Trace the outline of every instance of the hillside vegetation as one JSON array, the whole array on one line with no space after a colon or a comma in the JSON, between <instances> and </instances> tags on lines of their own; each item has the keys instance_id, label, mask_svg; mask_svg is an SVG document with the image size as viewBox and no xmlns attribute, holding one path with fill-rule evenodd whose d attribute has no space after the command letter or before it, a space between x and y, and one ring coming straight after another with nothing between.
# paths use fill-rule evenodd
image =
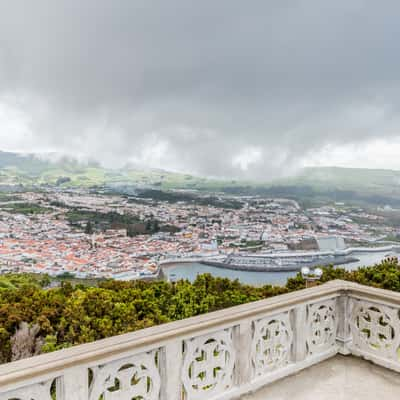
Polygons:
<instances>
[{"instance_id":1,"label":"hillside vegetation","mask_svg":"<svg viewBox=\"0 0 400 400\"><path fill-rule=\"evenodd\" d=\"M207 274L199 276L193 283L183 280L176 283L132 281L131 282L107 281L99 282L97 287L89 287L78 284L73 286L66 280L59 288L45 289L49 281L45 276L29 275L5 275L0 278L0 361L5 362L25 356L51 351L116 335L233 306L266 298L304 288L305 282L300 274L289 280L284 287L267 285L262 287L254 287L226 279L213 277ZM397 261L392 260L350 272L342 268L325 267L321 282L339 278L364 284L400 292L400 266ZM25 335L30 347L21 349L21 336ZM19 349L13 346L15 335L19 336Z\"/></svg>"},{"instance_id":2,"label":"hillside vegetation","mask_svg":"<svg viewBox=\"0 0 400 400\"><path fill-rule=\"evenodd\" d=\"M213 192L222 192L238 195L259 195L269 197L280 197L293 198L311 206L334 201L341 201L365 205L390 205L400 209L400 171L363 169L355 169L330 167L316 168L307 168L300 171L295 176L262 182L238 180L209 179L186 174L150 169L142 170L128 166L124 168L112 170L106 169L95 163L82 164L72 160L62 159L56 162L41 160L32 155L23 155L12 153L0 152L0 187L5 187L9 185L22 185L26 187L49 185L65 188L82 187L91 188L96 187L122 193L134 194L136 189L166 190L177 189Z\"/></svg>"}]
</instances>

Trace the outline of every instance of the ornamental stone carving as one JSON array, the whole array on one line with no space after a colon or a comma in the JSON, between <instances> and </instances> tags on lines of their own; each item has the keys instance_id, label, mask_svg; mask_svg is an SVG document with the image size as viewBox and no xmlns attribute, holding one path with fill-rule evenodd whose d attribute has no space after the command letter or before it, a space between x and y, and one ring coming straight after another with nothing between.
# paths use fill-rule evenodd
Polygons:
<instances>
[{"instance_id":1,"label":"ornamental stone carving","mask_svg":"<svg viewBox=\"0 0 400 400\"><path fill-rule=\"evenodd\" d=\"M89 391L89 400L130 400L134 399L147 400L158 400L160 391L160 375L158 365L159 354L157 350L148 353L144 353L109 363L99 367L92 369L93 375Z\"/></svg>"},{"instance_id":2,"label":"ornamental stone carving","mask_svg":"<svg viewBox=\"0 0 400 400\"><path fill-rule=\"evenodd\" d=\"M307 345L309 354L314 354L323 352L334 346L336 341L337 324L336 305L336 299L329 300L309 305L308 309L307 326L308 330L307 339Z\"/></svg>"},{"instance_id":3,"label":"ornamental stone carving","mask_svg":"<svg viewBox=\"0 0 400 400\"><path fill-rule=\"evenodd\" d=\"M216 332L184 341L184 359L182 369L182 381L186 397L185 398L189 400L203 400L224 392L232 386L234 381L235 351L232 338L232 329L227 329Z\"/></svg>"},{"instance_id":4,"label":"ornamental stone carving","mask_svg":"<svg viewBox=\"0 0 400 400\"><path fill-rule=\"evenodd\" d=\"M34 384L36 385L30 385L19 389L14 391L8 392L4 394L0 394L0 400L54 400L51 394L51 388L54 381L47 381L49 382Z\"/></svg>"},{"instance_id":5,"label":"ornamental stone carving","mask_svg":"<svg viewBox=\"0 0 400 400\"><path fill-rule=\"evenodd\" d=\"M362 351L375 353L381 356L399 360L398 359L397 351L399 346L399 333L400 329L399 322L399 316L397 310L383 305L379 305L363 301L353 300L353 305L351 317L351 328L353 340L353 346Z\"/></svg>"},{"instance_id":6,"label":"ornamental stone carving","mask_svg":"<svg viewBox=\"0 0 400 400\"><path fill-rule=\"evenodd\" d=\"M293 335L288 313L285 313L274 316L265 318L254 322L254 335L252 343L252 354L251 354L254 376L260 376L274 370L287 365L289 361L291 347L293 339Z\"/></svg>"}]
</instances>

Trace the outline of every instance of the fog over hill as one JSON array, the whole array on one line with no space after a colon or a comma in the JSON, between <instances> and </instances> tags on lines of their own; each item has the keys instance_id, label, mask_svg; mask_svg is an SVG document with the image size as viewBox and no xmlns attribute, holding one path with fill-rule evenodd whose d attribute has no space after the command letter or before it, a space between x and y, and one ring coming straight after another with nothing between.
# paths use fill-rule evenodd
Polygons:
<instances>
[{"instance_id":1,"label":"fog over hill","mask_svg":"<svg viewBox=\"0 0 400 400\"><path fill-rule=\"evenodd\" d=\"M84 162L61 156L44 157L33 154L22 154L7 152L0 152L0 185L23 185L27 187L46 185L50 185L67 188L76 187L101 187L105 186L123 191L133 188L151 188L159 190L180 189L206 191L215 191L241 195L250 194L273 197L277 196L316 201L346 201L363 202L375 205L381 205L390 204L400 208L400 171L388 170L344 168L332 167L310 167L302 169L294 175L290 177L261 182L248 180L216 179L172 172L158 169L142 169L129 166L116 169L107 169L94 162Z\"/></svg>"},{"instance_id":2,"label":"fog over hill","mask_svg":"<svg viewBox=\"0 0 400 400\"><path fill-rule=\"evenodd\" d=\"M400 169L400 114L398 105L400 97L400 57L394 38L400 36L400 2L391 0L384 3L347 0L324 2L317 0L255 0L250 2L226 0L189 2L180 0L157 2L145 0L121 0L116 3L105 0L39 0L35 1L3 0L0 4L0 142L4 151L53 151L92 157L107 166L123 166L131 160L143 166L210 176L260 180L285 176L302 167L316 164Z\"/></svg>"}]
</instances>

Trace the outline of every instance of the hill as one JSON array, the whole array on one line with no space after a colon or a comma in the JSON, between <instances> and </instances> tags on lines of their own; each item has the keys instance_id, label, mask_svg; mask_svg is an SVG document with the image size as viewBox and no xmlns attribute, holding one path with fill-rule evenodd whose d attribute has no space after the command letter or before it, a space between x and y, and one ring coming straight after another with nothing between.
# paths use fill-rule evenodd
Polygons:
<instances>
[{"instance_id":1,"label":"hill","mask_svg":"<svg viewBox=\"0 0 400 400\"><path fill-rule=\"evenodd\" d=\"M315 167L302 169L297 175L264 183L248 181L211 179L185 174L152 169L138 169L130 166L120 169L107 169L94 162L84 164L67 158L61 158L54 162L39 158L33 154L28 155L6 152L0 152L0 185L22 185L28 187L35 187L43 185L53 185L66 188L77 187L107 187L116 191L129 192L133 189L140 188L151 188L161 190L177 189L224 192L234 194L249 194L275 197L279 196L293 198L308 203L315 203L335 201L341 201L379 205L388 204L395 207L400 207L400 171L330 167Z\"/></svg>"},{"instance_id":2,"label":"hill","mask_svg":"<svg viewBox=\"0 0 400 400\"><path fill-rule=\"evenodd\" d=\"M38 157L32 154L22 154L0 151L0 185L23 185L27 186L50 185L55 185L63 187L87 187L108 185L112 186L133 185L139 187L156 187L162 189L192 189L219 190L226 186L240 186L233 181L214 180L181 173L177 173L154 169L138 169L128 165L121 169L107 169L94 162L84 163L65 158L61 158L53 162Z\"/></svg>"},{"instance_id":3,"label":"hill","mask_svg":"<svg viewBox=\"0 0 400 400\"><path fill-rule=\"evenodd\" d=\"M290 185L309 186L321 190L328 190L334 188L340 190L355 190L373 194L396 195L400 195L400 171L377 169L343 168L336 167L311 167L303 170L297 175L293 177L279 180L280 185Z\"/></svg>"}]
</instances>

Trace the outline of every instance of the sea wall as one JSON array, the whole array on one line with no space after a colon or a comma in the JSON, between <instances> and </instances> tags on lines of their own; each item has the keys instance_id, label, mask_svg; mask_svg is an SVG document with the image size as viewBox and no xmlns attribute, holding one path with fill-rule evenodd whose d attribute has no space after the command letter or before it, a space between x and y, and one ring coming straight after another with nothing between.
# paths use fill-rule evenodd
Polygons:
<instances>
[{"instance_id":1,"label":"sea wall","mask_svg":"<svg viewBox=\"0 0 400 400\"><path fill-rule=\"evenodd\" d=\"M201 264L215 267L220 268L240 271L259 272L282 272L299 271L302 267L306 266L310 267L332 265L341 265L358 261L358 259L354 257L337 257L336 259L325 263L321 260L310 263L302 263L298 265L282 266L264 266L240 265L230 264L222 262L210 261L205 261L205 260L198 262Z\"/></svg>"}]
</instances>

